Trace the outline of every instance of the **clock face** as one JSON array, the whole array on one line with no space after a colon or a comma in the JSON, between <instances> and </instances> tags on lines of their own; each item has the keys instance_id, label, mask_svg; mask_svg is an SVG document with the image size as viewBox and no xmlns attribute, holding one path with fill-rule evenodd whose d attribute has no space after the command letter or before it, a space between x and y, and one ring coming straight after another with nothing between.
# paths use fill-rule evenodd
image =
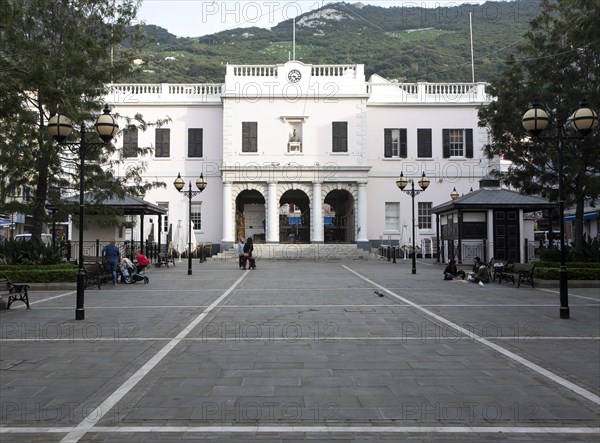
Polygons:
<instances>
[{"instance_id":1,"label":"clock face","mask_svg":"<svg viewBox=\"0 0 600 443\"><path fill-rule=\"evenodd\" d=\"M301 72L295 69L293 70L291 70L288 75L288 79L289 81L294 83L298 82L301 78Z\"/></svg>"}]
</instances>

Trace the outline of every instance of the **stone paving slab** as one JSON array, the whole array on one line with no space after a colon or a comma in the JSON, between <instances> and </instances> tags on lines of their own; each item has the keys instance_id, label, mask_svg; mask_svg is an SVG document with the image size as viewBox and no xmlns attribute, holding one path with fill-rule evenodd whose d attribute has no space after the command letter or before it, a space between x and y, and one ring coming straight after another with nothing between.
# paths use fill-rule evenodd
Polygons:
<instances>
[{"instance_id":1,"label":"stone paving slab","mask_svg":"<svg viewBox=\"0 0 600 443\"><path fill-rule=\"evenodd\" d=\"M597 441L600 431L599 405L590 400L600 392L600 295L597 289L577 288L570 290L571 320L558 320L558 293L554 290L491 284L485 286L443 281L438 267L419 263L417 276L410 273L410 262L395 264L375 261L336 263L263 261L257 271L241 272L234 263L194 263L194 274L188 277L186 267L152 269L150 284L121 285L86 291L86 320L74 321L74 292L44 291L32 293L32 310L16 308L0 312L0 441L59 441L77 426L89 426L75 441L254 441ZM569 382L589 393L587 398L556 381ZM552 380L534 368L551 371ZM378 297L373 291L385 291L385 297ZM526 365L507 355L526 359Z\"/></svg>"}]
</instances>

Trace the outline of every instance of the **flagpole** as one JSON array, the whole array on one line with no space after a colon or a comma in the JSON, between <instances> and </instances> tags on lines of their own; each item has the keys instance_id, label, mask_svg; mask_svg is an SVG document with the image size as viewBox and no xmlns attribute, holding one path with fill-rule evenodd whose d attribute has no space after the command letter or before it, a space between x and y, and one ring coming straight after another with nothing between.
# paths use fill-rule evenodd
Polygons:
<instances>
[{"instance_id":1,"label":"flagpole","mask_svg":"<svg viewBox=\"0 0 600 443\"><path fill-rule=\"evenodd\" d=\"M474 69L474 64L473 45L473 37L472 18L472 12L469 13L470 25L470 33L471 53L471 58L472 76L472 80L473 84L475 82Z\"/></svg>"}]
</instances>

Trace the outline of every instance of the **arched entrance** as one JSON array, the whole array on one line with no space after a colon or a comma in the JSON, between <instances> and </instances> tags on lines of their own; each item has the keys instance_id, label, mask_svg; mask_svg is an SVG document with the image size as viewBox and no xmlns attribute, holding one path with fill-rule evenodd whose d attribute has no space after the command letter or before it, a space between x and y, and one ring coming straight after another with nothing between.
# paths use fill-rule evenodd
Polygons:
<instances>
[{"instance_id":1,"label":"arched entrance","mask_svg":"<svg viewBox=\"0 0 600 443\"><path fill-rule=\"evenodd\" d=\"M324 201L325 206L323 211L324 217L324 239L325 243L355 243L355 227L354 198L351 193L346 190L338 189L328 193Z\"/></svg>"},{"instance_id":2,"label":"arched entrance","mask_svg":"<svg viewBox=\"0 0 600 443\"><path fill-rule=\"evenodd\" d=\"M281 197L279 203L279 227L280 231L279 240L280 243L310 243L310 203L309 198L304 191L296 189L289 189Z\"/></svg>"},{"instance_id":3,"label":"arched entrance","mask_svg":"<svg viewBox=\"0 0 600 443\"><path fill-rule=\"evenodd\" d=\"M236 240L240 238L246 238L251 237L255 243L264 243L265 239L265 227L266 223L265 204L265 200L263 196L259 191L253 190L245 190L240 192L236 199Z\"/></svg>"}]
</instances>

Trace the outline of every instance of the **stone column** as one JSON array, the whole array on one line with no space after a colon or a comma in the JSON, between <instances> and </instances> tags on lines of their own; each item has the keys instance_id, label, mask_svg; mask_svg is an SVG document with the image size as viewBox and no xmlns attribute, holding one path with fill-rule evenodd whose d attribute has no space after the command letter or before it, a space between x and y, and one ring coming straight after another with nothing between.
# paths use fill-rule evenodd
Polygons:
<instances>
[{"instance_id":1,"label":"stone column","mask_svg":"<svg viewBox=\"0 0 600 443\"><path fill-rule=\"evenodd\" d=\"M233 215L232 192L232 186L231 182L223 182L223 237L221 241L224 245L225 249L227 249L234 245L237 241L235 237L233 221L234 219Z\"/></svg>"},{"instance_id":2,"label":"stone column","mask_svg":"<svg viewBox=\"0 0 600 443\"><path fill-rule=\"evenodd\" d=\"M368 237L368 212L367 189L367 182L358 182L358 194L357 211L358 215L357 242L357 247L367 250L370 250L370 245Z\"/></svg>"},{"instance_id":3,"label":"stone column","mask_svg":"<svg viewBox=\"0 0 600 443\"><path fill-rule=\"evenodd\" d=\"M312 224L311 243L315 243L320 244L324 243L323 219L322 204L321 190L322 184L321 182L313 182L313 201L311 202L312 208L312 218L311 222Z\"/></svg>"},{"instance_id":4,"label":"stone column","mask_svg":"<svg viewBox=\"0 0 600 443\"><path fill-rule=\"evenodd\" d=\"M277 182L269 182L268 185L267 217L266 228L266 243L279 243L279 206L277 200Z\"/></svg>"}]
</instances>

